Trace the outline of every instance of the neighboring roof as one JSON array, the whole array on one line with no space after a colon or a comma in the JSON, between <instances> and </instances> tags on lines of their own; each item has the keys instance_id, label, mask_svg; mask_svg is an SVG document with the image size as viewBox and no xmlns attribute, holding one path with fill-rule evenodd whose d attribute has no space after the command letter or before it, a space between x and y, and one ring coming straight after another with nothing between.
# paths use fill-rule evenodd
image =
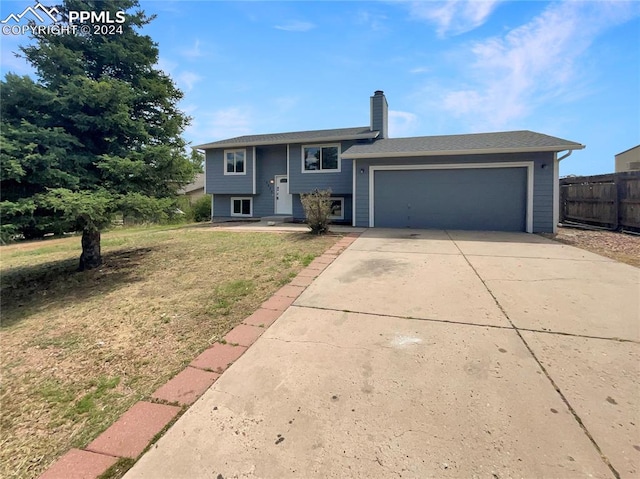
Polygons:
<instances>
[{"instance_id":1,"label":"neighboring roof","mask_svg":"<svg viewBox=\"0 0 640 479\"><path fill-rule=\"evenodd\" d=\"M638 148L640 148L640 145L636 145L638 146L632 147L626 150L615 155L615 157L616 157L629 152Z\"/></svg>"},{"instance_id":2,"label":"neighboring roof","mask_svg":"<svg viewBox=\"0 0 640 479\"><path fill-rule=\"evenodd\" d=\"M556 152L570 150L583 149L585 145L530 131L518 131L472 134L414 137L377 140L373 143L352 145L340 155L344 158L350 159L367 158L382 158L416 156L429 156L526 152Z\"/></svg>"},{"instance_id":3,"label":"neighboring roof","mask_svg":"<svg viewBox=\"0 0 640 479\"><path fill-rule=\"evenodd\" d=\"M204 188L204 183L205 177L204 173L200 173L196 175L196 176L193 182L185 186L177 192L180 194L186 194Z\"/></svg>"},{"instance_id":4,"label":"neighboring roof","mask_svg":"<svg viewBox=\"0 0 640 479\"><path fill-rule=\"evenodd\" d=\"M335 129L305 131L295 132L242 136L200 145L191 148L196 149L229 148L294 143L323 142L327 142L345 140L370 139L377 138L379 131L372 131L369 126L364 127L359 127Z\"/></svg>"}]
</instances>

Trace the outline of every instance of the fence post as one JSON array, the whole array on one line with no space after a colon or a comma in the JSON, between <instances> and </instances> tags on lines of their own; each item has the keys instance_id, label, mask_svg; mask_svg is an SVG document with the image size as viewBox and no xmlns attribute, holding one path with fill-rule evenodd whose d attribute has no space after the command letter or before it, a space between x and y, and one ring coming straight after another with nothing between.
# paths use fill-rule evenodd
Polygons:
<instances>
[{"instance_id":1,"label":"fence post","mask_svg":"<svg viewBox=\"0 0 640 479\"><path fill-rule=\"evenodd\" d=\"M615 192L614 201L614 214L615 214L614 218L615 222L612 228L616 231L620 228L620 214L621 210L620 206L621 194L621 185L620 176L618 173L614 173L614 188Z\"/></svg>"},{"instance_id":2,"label":"fence post","mask_svg":"<svg viewBox=\"0 0 640 479\"><path fill-rule=\"evenodd\" d=\"M560 183L559 188L560 193L558 198L559 204L559 223L564 223L565 217L565 209L566 191L567 189L563 187L563 181L559 180Z\"/></svg>"}]
</instances>

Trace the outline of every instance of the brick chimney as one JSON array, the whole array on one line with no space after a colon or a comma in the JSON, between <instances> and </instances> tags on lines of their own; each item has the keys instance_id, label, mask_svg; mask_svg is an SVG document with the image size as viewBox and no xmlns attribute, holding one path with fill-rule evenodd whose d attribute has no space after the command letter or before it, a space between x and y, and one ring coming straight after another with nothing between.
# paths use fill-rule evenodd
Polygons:
<instances>
[{"instance_id":1,"label":"brick chimney","mask_svg":"<svg viewBox=\"0 0 640 479\"><path fill-rule=\"evenodd\" d=\"M377 90L370 99L371 113L371 130L378 131L380 132L378 139L388 138L388 104L383 91Z\"/></svg>"}]
</instances>

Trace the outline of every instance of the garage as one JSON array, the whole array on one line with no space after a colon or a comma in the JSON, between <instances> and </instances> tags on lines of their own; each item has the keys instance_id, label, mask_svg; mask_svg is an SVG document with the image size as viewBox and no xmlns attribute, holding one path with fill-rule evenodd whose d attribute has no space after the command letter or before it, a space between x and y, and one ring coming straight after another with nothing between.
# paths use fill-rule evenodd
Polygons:
<instances>
[{"instance_id":1,"label":"garage","mask_svg":"<svg viewBox=\"0 0 640 479\"><path fill-rule=\"evenodd\" d=\"M526 167L472 167L449 168L439 167L418 167L403 169L372 168L373 223L375 227L452 229L467 230L527 231L527 215L528 171Z\"/></svg>"}]
</instances>

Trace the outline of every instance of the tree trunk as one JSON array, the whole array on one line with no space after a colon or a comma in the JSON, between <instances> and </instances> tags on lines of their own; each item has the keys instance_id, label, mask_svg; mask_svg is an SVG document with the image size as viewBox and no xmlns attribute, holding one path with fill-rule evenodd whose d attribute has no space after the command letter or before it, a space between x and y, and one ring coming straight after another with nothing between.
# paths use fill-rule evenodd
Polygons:
<instances>
[{"instance_id":1,"label":"tree trunk","mask_svg":"<svg viewBox=\"0 0 640 479\"><path fill-rule=\"evenodd\" d=\"M83 271L95 268L102 264L101 249L101 236L99 231L89 230L83 230L81 243L82 245L82 252L78 270Z\"/></svg>"}]
</instances>

